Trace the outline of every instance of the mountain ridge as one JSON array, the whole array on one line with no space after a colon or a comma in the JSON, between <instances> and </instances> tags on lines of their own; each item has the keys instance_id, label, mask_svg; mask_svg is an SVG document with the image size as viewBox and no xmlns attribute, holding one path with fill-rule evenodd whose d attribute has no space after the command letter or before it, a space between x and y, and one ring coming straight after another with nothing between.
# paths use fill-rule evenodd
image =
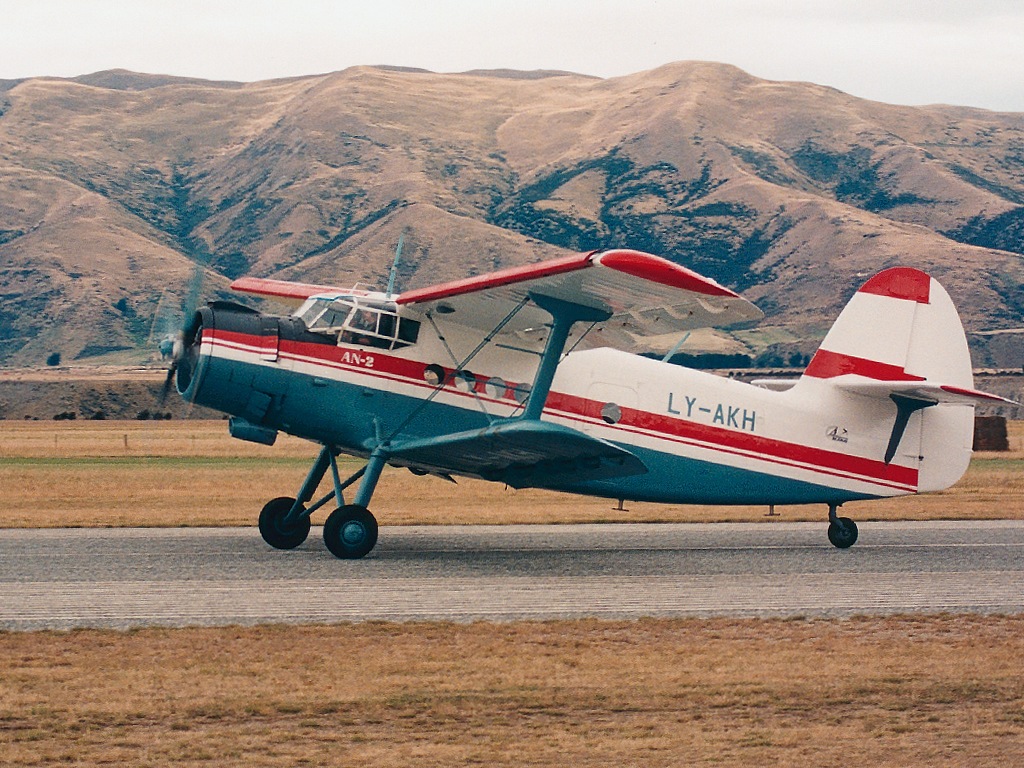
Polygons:
<instances>
[{"instance_id":1,"label":"mountain ridge","mask_svg":"<svg viewBox=\"0 0 1024 768\"><path fill-rule=\"evenodd\" d=\"M571 73L470 72L453 74L368 66L306 77L238 84L114 70L69 79L32 78L0 90L0 365L31 365L58 351L68 361L145 355L162 307L184 301L196 263L205 269L207 295L223 292L229 279L244 274L340 284L383 284L400 234L406 236L400 283L405 289L576 251L629 246L668 257L742 291L768 313L762 329L728 337L758 354L812 350L852 292L873 272L898 263L925 268L948 287L972 331L1024 326L1024 115L950 106L902 107L859 99L823 85L762 80L726 63L680 62L619 78L600 79ZM999 337L971 336L976 363L1020 366L1020 351Z\"/></svg>"}]
</instances>

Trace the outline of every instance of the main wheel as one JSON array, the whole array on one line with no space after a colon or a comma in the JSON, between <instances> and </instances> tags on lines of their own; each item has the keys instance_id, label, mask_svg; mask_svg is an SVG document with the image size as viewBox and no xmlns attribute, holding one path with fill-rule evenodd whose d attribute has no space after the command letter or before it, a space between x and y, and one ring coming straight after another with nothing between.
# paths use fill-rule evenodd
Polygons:
<instances>
[{"instance_id":1,"label":"main wheel","mask_svg":"<svg viewBox=\"0 0 1024 768\"><path fill-rule=\"evenodd\" d=\"M325 543L329 551L337 557L343 559L355 559L362 558L372 550L376 543L378 535L378 525L376 519L366 508L356 505L345 505L334 510L324 524L323 534Z\"/></svg>"},{"instance_id":2,"label":"main wheel","mask_svg":"<svg viewBox=\"0 0 1024 768\"><path fill-rule=\"evenodd\" d=\"M829 540L835 547L843 549L849 548L857 541L858 535L858 529L856 524L852 519L844 517L839 517L834 523L830 523L828 530L828 536Z\"/></svg>"},{"instance_id":3,"label":"main wheel","mask_svg":"<svg viewBox=\"0 0 1024 768\"><path fill-rule=\"evenodd\" d=\"M272 500L263 507L259 517L259 530L266 543L275 548L284 550L296 548L305 541L310 531L310 520L308 516L304 516L288 525L284 522L295 502L295 498L280 497Z\"/></svg>"}]
</instances>

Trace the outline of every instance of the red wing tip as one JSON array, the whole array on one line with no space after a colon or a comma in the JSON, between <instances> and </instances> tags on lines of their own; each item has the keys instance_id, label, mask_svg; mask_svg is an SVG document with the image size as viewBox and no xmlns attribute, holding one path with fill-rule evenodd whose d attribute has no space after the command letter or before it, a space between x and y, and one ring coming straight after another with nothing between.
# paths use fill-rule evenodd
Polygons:
<instances>
[{"instance_id":1,"label":"red wing tip","mask_svg":"<svg viewBox=\"0 0 1024 768\"><path fill-rule=\"evenodd\" d=\"M913 301L927 305L930 301L930 289L931 279L929 275L917 269L909 267L895 267L880 272L873 276L857 292Z\"/></svg>"},{"instance_id":2,"label":"red wing tip","mask_svg":"<svg viewBox=\"0 0 1024 768\"><path fill-rule=\"evenodd\" d=\"M592 265L599 265L628 275L675 288L709 296L739 298L738 294L720 285L715 281L661 257L630 249L615 249L607 251L577 254L508 269L402 293L397 299L398 304L419 303L551 276L583 269Z\"/></svg>"},{"instance_id":3,"label":"red wing tip","mask_svg":"<svg viewBox=\"0 0 1024 768\"><path fill-rule=\"evenodd\" d=\"M616 249L595 254L593 258L595 263L629 275L676 288L706 295L739 298L738 294L722 286L715 281L667 259L644 252L626 249Z\"/></svg>"},{"instance_id":4,"label":"red wing tip","mask_svg":"<svg viewBox=\"0 0 1024 768\"><path fill-rule=\"evenodd\" d=\"M295 301L305 300L311 296L322 293L336 293L347 292L340 288L332 286L297 283L287 281L252 277L237 278L229 287L236 292L247 293L267 297Z\"/></svg>"},{"instance_id":5,"label":"red wing tip","mask_svg":"<svg viewBox=\"0 0 1024 768\"><path fill-rule=\"evenodd\" d=\"M262 278L248 277L249 276L235 279L229 286L231 290L238 292L250 293L266 295L287 295L276 282L267 280Z\"/></svg>"}]
</instances>

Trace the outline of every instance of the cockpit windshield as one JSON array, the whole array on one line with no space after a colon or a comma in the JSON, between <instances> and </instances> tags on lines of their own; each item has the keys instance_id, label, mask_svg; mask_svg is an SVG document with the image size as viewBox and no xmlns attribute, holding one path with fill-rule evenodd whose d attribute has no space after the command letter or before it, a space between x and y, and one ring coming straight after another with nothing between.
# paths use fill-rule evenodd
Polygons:
<instances>
[{"instance_id":1,"label":"cockpit windshield","mask_svg":"<svg viewBox=\"0 0 1024 768\"><path fill-rule=\"evenodd\" d=\"M304 323L309 331L337 337L338 344L353 344L385 349L396 349L414 344L418 337L420 322L400 317L396 303L384 300L362 297L344 296L335 298L315 297L307 301L296 314Z\"/></svg>"}]
</instances>

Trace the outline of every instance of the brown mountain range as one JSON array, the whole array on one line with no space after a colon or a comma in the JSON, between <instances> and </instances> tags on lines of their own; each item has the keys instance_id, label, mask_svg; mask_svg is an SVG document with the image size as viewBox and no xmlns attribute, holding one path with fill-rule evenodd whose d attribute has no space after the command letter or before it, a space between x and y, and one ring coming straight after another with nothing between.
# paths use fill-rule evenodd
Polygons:
<instances>
[{"instance_id":1,"label":"brown mountain range","mask_svg":"<svg viewBox=\"0 0 1024 768\"><path fill-rule=\"evenodd\" d=\"M743 351L760 358L810 352L855 288L871 273L895 263L922 267L943 281L962 311L978 365L1021 365L1020 335L972 333L1024 327L1024 115L947 106L905 107L866 101L816 84L762 81L728 65L688 62L620 78L601 79L559 72L474 72L457 75L364 66L326 75L244 84L109 71L78 78L0 81L0 365L38 365L58 352L64 362L123 362L151 355L154 337L185 302L195 265L203 267L205 297L224 290L229 279L244 273L340 284L384 284L399 236L405 234L399 288L410 288L579 250L628 246L664 255L741 291L768 314L759 330L703 337L694 350Z\"/></svg>"}]
</instances>

